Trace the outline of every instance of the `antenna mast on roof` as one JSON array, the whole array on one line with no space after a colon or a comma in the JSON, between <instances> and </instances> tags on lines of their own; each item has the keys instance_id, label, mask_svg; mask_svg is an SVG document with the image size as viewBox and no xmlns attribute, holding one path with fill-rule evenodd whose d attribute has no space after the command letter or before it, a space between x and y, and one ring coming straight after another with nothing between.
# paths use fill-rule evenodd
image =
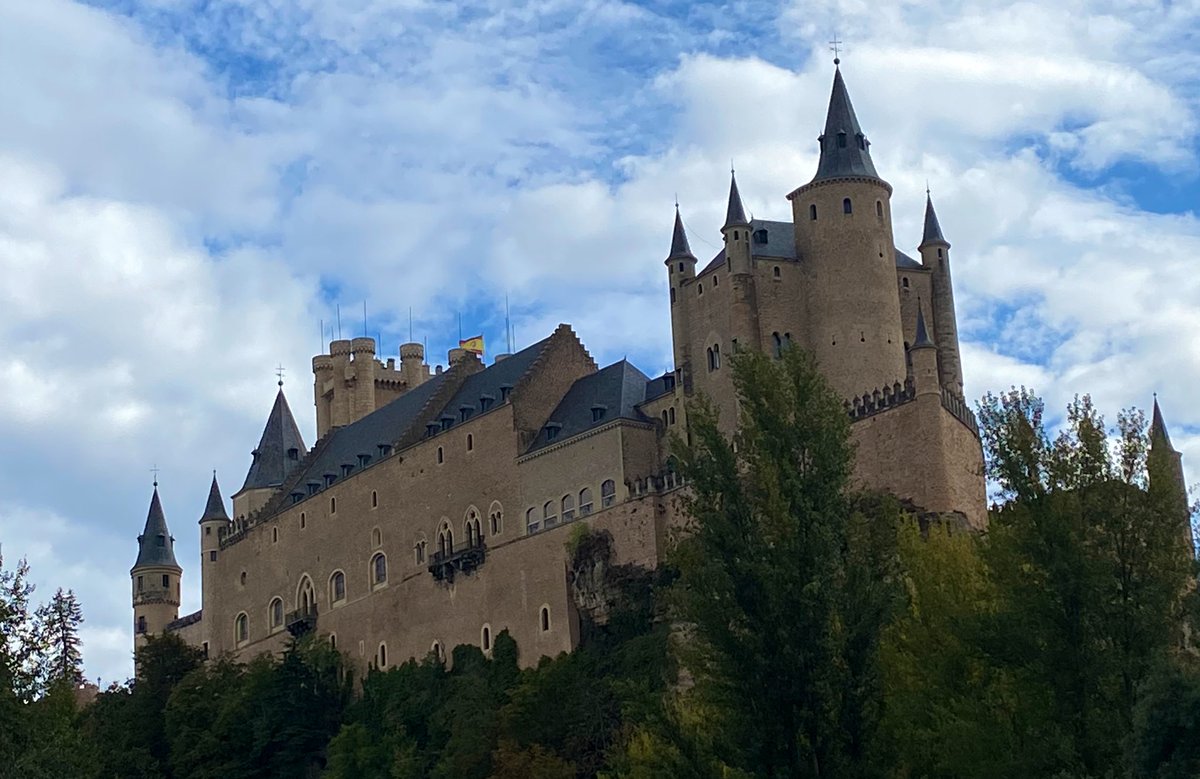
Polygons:
<instances>
[{"instance_id":1,"label":"antenna mast on roof","mask_svg":"<svg viewBox=\"0 0 1200 779\"><path fill-rule=\"evenodd\" d=\"M319 342L320 352L323 353L325 348L325 336L324 332L323 319L319 319L319 327L320 331L319 338Z\"/></svg>"},{"instance_id":2,"label":"antenna mast on roof","mask_svg":"<svg viewBox=\"0 0 1200 779\"><path fill-rule=\"evenodd\" d=\"M364 326L363 335L364 337L368 337L367 326L367 303L365 299L363 301L363 328Z\"/></svg>"},{"instance_id":3,"label":"antenna mast on roof","mask_svg":"<svg viewBox=\"0 0 1200 779\"><path fill-rule=\"evenodd\" d=\"M340 310L340 304L335 304L335 308L337 325L337 334L338 340L341 340L342 333L341 333Z\"/></svg>"},{"instance_id":4,"label":"antenna mast on roof","mask_svg":"<svg viewBox=\"0 0 1200 779\"><path fill-rule=\"evenodd\" d=\"M506 293L505 302L505 307L506 313L505 320L506 334L507 350L510 355L514 352L513 339L511 328L510 312L508 295Z\"/></svg>"},{"instance_id":5,"label":"antenna mast on roof","mask_svg":"<svg viewBox=\"0 0 1200 779\"><path fill-rule=\"evenodd\" d=\"M411 305L409 308L409 342L413 342L413 311Z\"/></svg>"}]
</instances>

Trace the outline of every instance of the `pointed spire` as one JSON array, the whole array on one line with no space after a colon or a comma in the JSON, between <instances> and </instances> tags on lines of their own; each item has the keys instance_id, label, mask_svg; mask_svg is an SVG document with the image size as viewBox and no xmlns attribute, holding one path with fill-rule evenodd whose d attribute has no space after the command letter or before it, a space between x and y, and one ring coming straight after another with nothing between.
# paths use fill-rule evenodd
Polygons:
<instances>
[{"instance_id":1,"label":"pointed spire","mask_svg":"<svg viewBox=\"0 0 1200 779\"><path fill-rule=\"evenodd\" d=\"M731 183L725 224L723 228L724 229L734 226L744 226L749 224L738 188L734 171L731 166Z\"/></svg>"},{"instance_id":2,"label":"pointed spire","mask_svg":"<svg viewBox=\"0 0 1200 779\"><path fill-rule=\"evenodd\" d=\"M824 133L819 139L821 152L817 172L812 181L817 181L852 176L878 177L869 152L869 144L858 122L840 70L836 67Z\"/></svg>"},{"instance_id":3,"label":"pointed spire","mask_svg":"<svg viewBox=\"0 0 1200 779\"><path fill-rule=\"evenodd\" d=\"M173 548L173 540L168 530L156 483L154 489L145 526L142 534L138 536L139 552L133 570L150 567L166 567L181 570L174 555Z\"/></svg>"},{"instance_id":4,"label":"pointed spire","mask_svg":"<svg viewBox=\"0 0 1200 779\"><path fill-rule=\"evenodd\" d=\"M214 520L225 521L229 521L229 517L226 511L223 500L217 480L216 473L214 470L210 491L204 511L200 520L201 523Z\"/></svg>"},{"instance_id":5,"label":"pointed spire","mask_svg":"<svg viewBox=\"0 0 1200 779\"><path fill-rule=\"evenodd\" d=\"M1153 405L1152 421L1150 429L1150 438L1152 447L1157 444L1161 443L1165 444L1168 450L1174 451L1169 436L1156 395L1155 394Z\"/></svg>"},{"instance_id":6,"label":"pointed spire","mask_svg":"<svg viewBox=\"0 0 1200 779\"><path fill-rule=\"evenodd\" d=\"M282 389L278 392L258 446L252 453L254 458L249 470L242 490L267 488L280 486L305 453L306 448Z\"/></svg>"},{"instance_id":7,"label":"pointed spire","mask_svg":"<svg viewBox=\"0 0 1200 779\"><path fill-rule=\"evenodd\" d=\"M929 336L923 312L923 305L918 297L918 309L915 340L910 349L925 348L935 348L935 344Z\"/></svg>"},{"instance_id":8,"label":"pointed spire","mask_svg":"<svg viewBox=\"0 0 1200 779\"><path fill-rule=\"evenodd\" d=\"M948 244L944 237L931 199L931 195L927 187L927 200L924 219L924 225L923 236L921 246L931 243L939 243Z\"/></svg>"},{"instance_id":9,"label":"pointed spire","mask_svg":"<svg viewBox=\"0 0 1200 779\"><path fill-rule=\"evenodd\" d=\"M694 255L690 247L681 217L678 204L676 202L673 234L670 252L668 259L690 257L694 259Z\"/></svg>"}]
</instances>

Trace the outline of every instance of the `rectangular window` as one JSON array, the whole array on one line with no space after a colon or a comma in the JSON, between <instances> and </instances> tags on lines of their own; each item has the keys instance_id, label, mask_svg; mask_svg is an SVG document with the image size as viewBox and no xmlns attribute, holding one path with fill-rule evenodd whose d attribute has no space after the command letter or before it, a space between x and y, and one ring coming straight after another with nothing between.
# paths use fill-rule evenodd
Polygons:
<instances>
[{"instance_id":1,"label":"rectangular window","mask_svg":"<svg viewBox=\"0 0 1200 779\"><path fill-rule=\"evenodd\" d=\"M165 574L162 577L162 586L165 588L169 588L169 575Z\"/></svg>"},{"instance_id":2,"label":"rectangular window","mask_svg":"<svg viewBox=\"0 0 1200 779\"><path fill-rule=\"evenodd\" d=\"M209 554L209 558L210 562L215 562L217 559L217 551L210 551Z\"/></svg>"},{"instance_id":3,"label":"rectangular window","mask_svg":"<svg viewBox=\"0 0 1200 779\"><path fill-rule=\"evenodd\" d=\"M144 589L144 583L143 576L139 575L137 578L137 590L140 594Z\"/></svg>"}]
</instances>

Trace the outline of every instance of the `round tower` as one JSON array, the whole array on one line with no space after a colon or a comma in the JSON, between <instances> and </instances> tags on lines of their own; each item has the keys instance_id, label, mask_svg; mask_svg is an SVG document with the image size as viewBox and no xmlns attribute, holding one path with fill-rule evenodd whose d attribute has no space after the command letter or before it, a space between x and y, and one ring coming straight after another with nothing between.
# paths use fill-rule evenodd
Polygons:
<instances>
[{"instance_id":1,"label":"round tower","mask_svg":"<svg viewBox=\"0 0 1200 779\"><path fill-rule=\"evenodd\" d=\"M941 384L959 396L963 394L963 382L949 256L950 244L944 237L928 191L922 242L919 247L923 265L931 270L933 330L938 346L939 375Z\"/></svg>"},{"instance_id":2,"label":"round tower","mask_svg":"<svg viewBox=\"0 0 1200 779\"><path fill-rule=\"evenodd\" d=\"M929 335L923 311L923 304L918 299L918 308L915 339L909 351L911 359L913 385L917 396L930 395L940 395L940 383L938 365L938 348Z\"/></svg>"},{"instance_id":3,"label":"round tower","mask_svg":"<svg viewBox=\"0 0 1200 779\"><path fill-rule=\"evenodd\" d=\"M760 345L760 331L758 315L758 306L751 247L751 223L745 212L734 173L731 169L731 183L725 223L722 229L726 261L726 270L729 275L732 288L730 310L731 342L738 344L740 348L758 349Z\"/></svg>"},{"instance_id":4,"label":"round tower","mask_svg":"<svg viewBox=\"0 0 1200 779\"><path fill-rule=\"evenodd\" d=\"M664 262L668 272L671 318L676 379L679 387L691 388L691 367L690 363L688 297L684 288L695 280L697 259L691 250L682 221L678 204L676 204L672 242L668 257Z\"/></svg>"},{"instance_id":5,"label":"round tower","mask_svg":"<svg viewBox=\"0 0 1200 779\"><path fill-rule=\"evenodd\" d=\"M155 481L153 494L144 530L138 537L139 551L134 565L131 569L132 601L134 616L134 651L145 645L147 636L161 634L169 623L178 618L180 599L182 570L175 558L173 547L174 541L168 530Z\"/></svg>"},{"instance_id":6,"label":"round tower","mask_svg":"<svg viewBox=\"0 0 1200 779\"><path fill-rule=\"evenodd\" d=\"M352 397L351 423L373 412L376 408L375 388L376 366L375 356L376 350L375 339L367 337L357 337L352 340L351 345L354 382Z\"/></svg>"},{"instance_id":7,"label":"round tower","mask_svg":"<svg viewBox=\"0 0 1200 779\"><path fill-rule=\"evenodd\" d=\"M202 607L207 606L211 610L216 602L216 589L217 579L216 568L220 553L220 538L230 527L230 519L226 510L214 470L210 491L204 511L199 521L200 532L202 594Z\"/></svg>"},{"instance_id":8,"label":"round tower","mask_svg":"<svg viewBox=\"0 0 1200 779\"><path fill-rule=\"evenodd\" d=\"M890 206L891 186L879 177L870 158L869 143L856 118L839 68L835 73L825 131L819 138L820 159L815 179L787 195L792 202L798 255L805 274L809 345L835 391L849 398L902 379L906 372L900 301L896 291L896 272Z\"/></svg>"}]
</instances>

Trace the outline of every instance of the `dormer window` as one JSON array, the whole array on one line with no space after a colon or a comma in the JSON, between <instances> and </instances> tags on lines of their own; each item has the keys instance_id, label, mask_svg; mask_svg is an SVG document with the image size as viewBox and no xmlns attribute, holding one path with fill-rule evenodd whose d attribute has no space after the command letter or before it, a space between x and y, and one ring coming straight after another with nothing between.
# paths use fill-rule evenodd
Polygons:
<instances>
[{"instance_id":1,"label":"dormer window","mask_svg":"<svg viewBox=\"0 0 1200 779\"><path fill-rule=\"evenodd\" d=\"M289 494L291 495L293 505L298 503L304 499L305 493L296 491Z\"/></svg>"},{"instance_id":2,"label":"dormer window","mask_svg":"<svg viewBox=\"0 0 1200 779\"><path fill-rule=\"evenodd\" d=\"M839 132L837 135L837 144L838 148L847 148L847 134L844 132Z\"/></svg>"},{"instance_id":3,"label":"dormer window","mask_svg":"<svg viewBox=\"0 0 1200 779\"><path fill-rule=\"evenodd\" d=\"M365 467L372 459L370 455L361 453L357 455L358 460L358 464L360 468Z\"/></svg>"},{"instance_id":4,"label":"dormer window","mask_svg":"<svg viewBox=\"0 0 1200 779\"><path fill-rule=\"evenodd\" d=\"M561 424L552 422L547 424L545 427L547 441L551 441L556 439L561 429Z\"/></svg>"},{"instance_id":5,"label":"dormer window","mask_svg":"<svg viewBox=\"0 0 1200 779\"><path fill-rule=\"evenodd\" d=\"M337 475L333 473L326 473L323 475L324 481L324 486L327 487L331 486L337 479Z\"/></svg>"},{"instance_id":6,"label":"dormer window","mask_svg":"<svg viewBox=\"0 0 1200 779\"><path fill-rule=\"evenodd\" d=\"M473 410L473 406L462 405L459 410L460 417L460 421L464 422L468 420Z\"/></svg>"},{"instance_id":7,"label":"dormer window","mask_svg":"<svg viewBox=\"0 0 1200 779\"><path fill-rule=\"evenodd\" d=\"M355 465L349 463L345 463L341 465L342 477L345 478L349 476L353 469Z\"/></svg>"},{"instance_id":8,"label":"dormer window","mask_svg":"<svg viewBox=\"0 0 1200 779\"><path fill-rule=\"evenodd\" d=\"M501 397L501 402L506 402L509 398L512 389L512 385L503 385L500 387Z\"/></svg>"},{"instance_id":9,"label":"dormer window","mask_svg":"<svg viewBox=\"0 0 1200 779\"><path fill-rule=\"evenodd\" d=\"M434 437L438 433L439 429L439 424L435 422L429 422L426 427L426 437Z\"/></svg>"},{"instance_id":10,"label":"dormer window","mask_svg":"<svg viewBox=\"0 0 1200 779\"><path fill-rule=\"evenodd\" d=\"M445 431L449 429L453 425L454 421L453 416L445 416L441 417L441 430Z\"/></svg>"},{"instance_id":11,"label":"dormer window","mask_svg":"<svg viewBox=\"0 0 1200 779\"><path fill-rule=\"evenodd\" d=\"M378 452L381 458L385 457L391 454L392 446L389 444L382 443L377 445Z\"/></svg>"},{"instance_id":12,"label":"dormer window","mask_svg":"<svg viewBox=\"0 0 1200 779\"><path fill-rule=\"evenodd\" d=\"M592 412L592 422L600 422L605 416L608 407L598 404L592 406L591 410Z\"/></svg>"},{"instance_id":13,"label":"dormer window","mask_svg":"<svg viewBox=\"0 0 1200 779\"><path fill-rule=\"evenodd\" d=\"M156 543L158 547L166 547L166 540L164 535L158 535Z\"/></svg>"},{"instance_id":14,"label":"dormer window","mask_svg":"<svg viewBox=\"0 0 1200 779\"><path fill-rule=\"evenodd\" d=\"M768 232L764 229L761 229L754 231L753 236L754 243L762 245L768 243Z\"/></svg>"},{"instance_id":15,"label":"dormer window","mask_svg":"<svg viewBox=\"0 0 1200 779\"><path fill-rule=\"evenodd\" d=\"M487 411L493 405L495 398L489 394L480 395L480 407L481 411Z\"/></svg>"},{"instance_id":16,"label":"dormer window","mask_svg":"<svg viewBox=\"0 0 1200 779\"><path fill-rule=\"evenodd\" d=\"M287 455L288 459L294 461L298 460L299 450L296 448L289 448L287 451Z\"/></svg>"},{"instance_id":17,"label":"dormer window","mask_svg":"<svg viewBox=\"0 0 1200 779\"><path fill-rule=\"evenodd\" d=\"M308 491L308 495L314 495L320 490L321 486L320 482L316 481L310 481L306 484Z\"/></svg>"}]
</instances>

